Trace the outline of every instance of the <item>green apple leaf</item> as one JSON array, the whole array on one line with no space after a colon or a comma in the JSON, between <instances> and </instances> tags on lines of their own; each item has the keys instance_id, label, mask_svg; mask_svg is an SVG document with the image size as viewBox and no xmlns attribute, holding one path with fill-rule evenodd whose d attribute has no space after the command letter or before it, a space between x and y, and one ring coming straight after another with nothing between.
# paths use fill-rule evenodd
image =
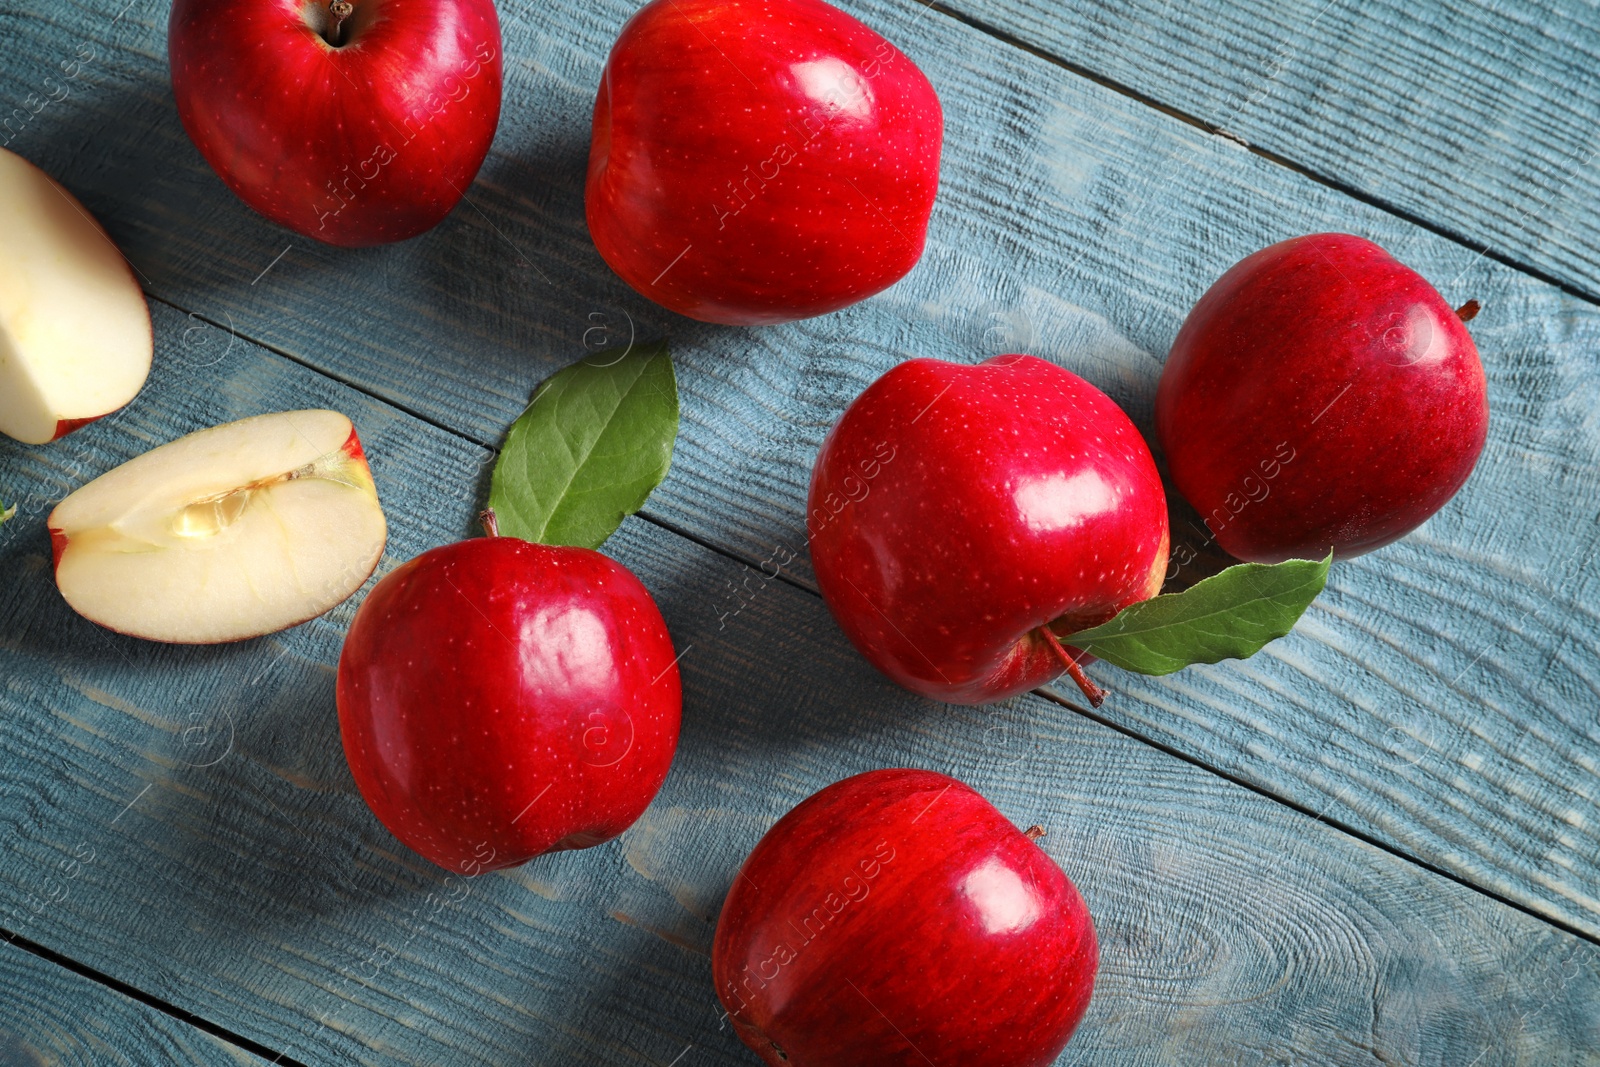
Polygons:
<instances>
[{"instance_id":1,"label":"green apple leaf","mask_svg":"<svg viewBox=\"0 0 1600 1067\"><path fill-rule=\"evenodd\" d=\"M599 352L561 370L541 384L527 409L511 427L492 475L489 504L496 514L500 534L553 545L599 547L629 514L636 512L668 472L679 422L679 404L674 370L666 342Z\"/></svg>"},{"instance_id":2,"label":"green apple leaf","mask_svg":"<svg viewBox=\"0 0 1600 1067\"><path fill-rule=\"evenodd\" d=\"M1060 640L1126 670L1149 675L1166 675L1194 663L1214 663L1224 659L1250 657L1269 642L1287 634L1325 585L1332 552L1323 561L1291 560L1273 565L1236 564L1180 593L1161 595L1129 606L1108 622L1064 637Z\"/></svg>"},{"instance_id":3,"label":"green apple leaf","mask_svg":"<svg viewBox=\"0 0 1600 1067\"><path fill-rule=\"evenodd\" d=\"M16 506L12 505L8 507L4 505L3 501L0 501L0 525L2 525L16 514Z\"/></svg>"}]
</instances>

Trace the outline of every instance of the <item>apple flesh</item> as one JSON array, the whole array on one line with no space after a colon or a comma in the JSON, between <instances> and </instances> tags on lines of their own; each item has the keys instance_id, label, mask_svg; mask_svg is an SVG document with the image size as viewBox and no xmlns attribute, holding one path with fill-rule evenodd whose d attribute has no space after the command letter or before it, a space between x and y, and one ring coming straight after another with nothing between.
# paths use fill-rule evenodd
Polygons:
<instances>
[{"instance_id":1,"label":"apple flesh","mask_svg":"<svg viewBox=\"0 0 1600 1067\"><path fill-rule=\"evenodd\" d=\"M196 432L136 457L75 491L57 506L48 519L58 587L67 603L85 618L119 632L156 641L192 644L229 642L273 632L321 615L357 590L377 566L386 542L386 524L364 453L351 420L335 411L315 410L262 415Z\"/></svg>"},{"instance_id":2,"label":"apple flesh","mask_svg":"<svg viewBox=\"0 0 1600 1067\"><path fill-rule=\"evenodd\" d=\"M672 310L703 321L741 325L775 323L832 312L884 289L907 273L920 257L937 188L943 126L940 104L926 77L902 52L861 22L820 0L654 0L629 19L609 55L596 99L585 208L591 234L604 260L638 292Z\"/></svg>"},{"instance_id":3,"label":"apple flesh","mask_svg":"<svg viewBox=\"0 0 1600 1067\"><path fill-rule=\"evenodd\" d=\"M630 570L591 549L540 545L508 537L493 536L436 548L399 567L376 585L355 616L339 663L337 699L342 741L356 783L375 816L406 845L440 867L468 874L519 864L543 852L594 846L621 834L644 812L664 781L677 745L682 693L672 643L655 601Z\"/></svg>"},{"instance_id":4,"label":"apple flesh","mask_svg":"<svg viewBox=\"0 0 1600 1067\"><path fill-rule=\"evenodd\" d=\"M1020 831L975 790L953 778L920 770L880 770L852 777L821 790L782 818L757 845L736 876L718 920L711 961L717 992L739 1037L771 1067L925 1067L929 1063L982 1067L1045 1067L1055 1061L1089 1006L1099 953L1091 916L1078 890L1037 842L1042 830Z\"/></svg>"},{"instance_id":5,"label":"apple flesh","mask_svg":"<svg viewBox=\"0 0 1600 1067\"><path fill-rule=\"evenodd\" d=\"M260 214L302 235L335 245L362 246L407 239L435 226L460 200L484 160L496 130L501 106L502 64L499 26L493 0L355 0L351 4L318 0L174 0L169 21L170 70L181 122L202 155L235 194Z\"/></svg>"},{"instance_id":6,"label":"apple flesh","mask_svg":"<svg viewBox=\"0 0 1600 1067\"><path fill-rule=\"evenodd\" d=\"M1339 233L1290 239L1252 254L1224 273L1193 308L1175 340L1157 389L1156 426L1175 487L1198 511L1222 549L1240 559L1268 564L1290 558L1354 557L1399 539L1442 507L1466 483L1487 438L1488 406L1484 371L1463 320L1477 309L1469 304L1459 316L1426 280L1368 240Z\"/></svg>"},{"instance_id":7,"label":"apple flesh","mask_svg":"<svg viewBox=\"0 0 1600 1067\"><path fill-rule=\"evenodd\" d=\"M1156 594L1164 580L1169 544L1165 495L1150 452L1134 425L1111 399L1075 374L1033 356L1005 355L971 366L921 358L899 364L876 381L849 407L823 443L811 479L807 517L812 562L824 598L846 634L868 659L895 682L931 698L967 704L995 701L1047 683L1082 654L1062 647L1058 638L1108 620L1128 605ZM1073 675L1093 701L1097 692L1079 672Z\"/></svg>"},{"instance_id":8,"label":"apple flesh","mask_svg":"<svg viewBox=\"0 0 1600 1067\"><path fill-rule=\"evenodd\" d=\"M152 329L148 308L128 264L110 238L71 194L33 164L0 148L0 432L26 444L43 444L124 406L138 393L149 373L152 359Z\"/></svg>"}]
</instances>

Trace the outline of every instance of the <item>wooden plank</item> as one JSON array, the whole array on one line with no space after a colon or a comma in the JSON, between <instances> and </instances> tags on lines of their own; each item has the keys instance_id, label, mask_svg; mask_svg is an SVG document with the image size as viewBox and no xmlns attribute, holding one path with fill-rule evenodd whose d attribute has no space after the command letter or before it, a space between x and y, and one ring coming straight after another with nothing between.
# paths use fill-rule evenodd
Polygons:
<instances>
[{"instance_id":1,"label":"wooden plank","mask_svg":"<svg viewBox=\"0 0 1600 1067\"><path fill-rule=\"evenodd\" d=\"M1080 884L1098 920L1104 960L1099 996L1063 1064L1288 1063L1592 1064L1600 1041L1600 947L1033 695L990 709L949 709L916 698L880 679L847 645L815 597L779 580L761 583L732 611L736 563L649 523L631 519L607 547L653 589L682 654L686 728L671 778L650 812L619 842L467 882L431 868L389 838L360 801L342 758L332 700L336 658L353 605L276 637L212 648L161 646L112 635L72 615L52 586L40 504L155 442L208 423L296 403L333 405L355 418L393 527L384 567L465 532L481 499L487 451L241 341L228 361L192 367L179 358L188 319L157 306L158 361L150 399L47 449L0 445L0 479L32 488L36 501L0 533L0 760L8 770L0 784L0 926L303 1062L638 1064L749 1064L713 1003L707 955L717 909L742 857L777 816L824 783L879 765L930 766L972 782L1018 822L1047 825L1046 846Z\"/></svg>"},{"instance_id":2,"label":"wooden plank","mask_svg":"<svg viewBox=\"0 0 1600 1067\"><path fill-rule=\"evenodd\" d=\"M1298 0L1269 4L1234 3L1173 4L1170 0L1086 0L1065 11L1051 0L944 0L943 7L1176 110L1457 237L1459 263L1485 251L1532 269L1600 301L1600 221L1592 207L1600 193L1600 144L1593 135L1600 116L1600 9L1585 0L1453 0L1424 4Z\"/></svg>"},{"instance_id":3,"label":"wooden plank","mask_svg":"<svg viewBox=\"0 0 1600 1067\"><path fill-rule=\"evenodd\" d=\"M1600 735L1592 710L1600 674L1596 560L1592 502L1600 497L1596 308L1439 238L939 16L869 3L858 8L904 44L941 88L951 147L926 259L908 280L881 297L832 317L759 332L719 329L670 318L633 295L605 270L584 234L580 201L589 99L605 49L630 4L615 0L550 19L507 13L508 106L495 152L465 206L430 236L398 247L353 253L313 247L257 220L220 186L182 136L165 86L160 14L131 9L119 23L93 2L58 15L10 14L20 54L0 69L0 89L20 93L71 40L95 43L100 81L40 114L17 141L102 213L155 292L486 444L495 442L541 376L604 338L671 332L680 363L685 422L672 475L650 503L649 516L756 564L780 545L802 548L804 487L817 444L848 399L896 360L915 353L968 360L1009 348L1032 348L1104 386L1147 429L1161 357L1191 303L1218 272L1251 250L1294 233L1338 228L1374 237L1440 283L1448 299L1485 301L1474 327L1487 361L1494 414L1489 446L1468 490L1408 541L1336 569L1331 592L1294 638L1248 666L1226 665L1152 683L1099 671L1119 693L1106 712L1118 723L1595 936L1600 936L1600 800L1593 785ZM194 363L241 358L223 334L191 325L179 357Z\"/></svg>"},{"instance_id":4,"label":"wooden plank","mask_svg":"<svg viewBox=\"0 0 1600 1067\"><path fill-rule=\"evenodd\" d=\"M93 981L6 943L0 945L0 1064L12 1067L75 1067L80 1065L201 1064L263 1065L268 1061Z\"/></svg>"}]
</instances>

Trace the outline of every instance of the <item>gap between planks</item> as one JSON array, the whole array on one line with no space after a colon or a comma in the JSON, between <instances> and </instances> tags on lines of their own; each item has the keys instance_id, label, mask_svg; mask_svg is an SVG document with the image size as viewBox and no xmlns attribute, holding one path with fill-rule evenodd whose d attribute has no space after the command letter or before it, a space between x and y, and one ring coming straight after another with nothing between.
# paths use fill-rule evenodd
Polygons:
<instances>
[{"instance_id":1,"label":"gap between planks","mask_svg":"<svg viewBox=\"0 0 1600 1067\"><path fill-rule=\"evenodd\" d=\"M309 1067L301 1062L142 990L1 927L0 934L10 945L39 959L103 986L195 1029L201 1031L261 1058L274 1067Z\"/></svg>"},{"instance_id":2,"label":"gap between planks","mask_svg":"<svg viewBox=\"0 0 1600 1067\"><path fill-rule=\"evenodd\" d=\"M1129 738L1323 824L1374 849L1421 868L1587 942L1600 946L1600 937L1501 894L1356 828L1167 744L1145 736L1128 727L1069 700L1046 688L1032 690L1035 695ZM149 299L232 334L327 379L332 380L384 406L397 410L445 433L498 456L499 448L397 403L277 347L240 332L164 298L145 293ZM640 519L744 567L759 566L759 562L745 557L737 551L711 542L664 519L653 516L645 507L636 514ZM821 599L819 591L781 570L776 579L812 597Z\"/></svg>"},{"instance_id":3,"label":"gap between planks","mask_svg":"<svg viewBox=\"0 0 1600 1067\"><path fill-rule=\"evenodd\" d=\"M1002 44L1018 50L1214 137L1221 137L1254 156L1442 238L1484 259L1488 259L1555 288L1567 295L1591 305L1600 306L1600 292L1591 292L1485 245L1481 247L1467 237L1431 220L1358 189L1338 179L1313 170L1282 155L1247 142L1219 126L1165 103L1146 93L1027 42L1000 28L932 0L925 7L992 38Z\"/></svg>"}]
</instances>

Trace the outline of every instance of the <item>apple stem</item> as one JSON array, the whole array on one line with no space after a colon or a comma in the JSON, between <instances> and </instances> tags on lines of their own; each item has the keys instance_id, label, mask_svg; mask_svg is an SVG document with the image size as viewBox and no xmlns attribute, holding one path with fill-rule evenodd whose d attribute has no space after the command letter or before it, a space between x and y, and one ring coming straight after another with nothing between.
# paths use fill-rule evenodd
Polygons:
<instances>
[{"instance_id":1,"label":"apple stem","mask_svg":"<svg viewBox=\"0 0 1600 1067\"><path fill-rule=\"evenodd\" d=\"M344 22L353 13L354 5L348 0L331 0L328 9L329 20L324 35L326 41L333 47L339 47L342 43L342 26Z\"/></svg>"},{"instance_id":2,"label":"apple stem","mask_svg":"<svg viewBox=\"0 0 1600 1067\"><path fill-rule=\"evenodd\" d=\"M1045 637L1048 643L1064 666L1066 671L1077 685L1093 707L1101 707L1106 695L1105 691L1099 688L1083 671L1076 661L1068 652L1048 626L1043 626L1038 629Z\"/></svg>"},{"instance_id":3,"label":"apple stem","mask_svg":"<svg viewBox=\"0 0 1600 1067\"><path fill-rule=\"evenodd\" d=\"M497 516L492 508L486 508L478 516L480 524L489 538L500 537Z\"/></svg>"},{"instance_id":4,"label":"apple stem","mask_svg":"<svg viewBox=\"0 0 1600 1067\"><path fill-rule=\"evenodd\" d=\"M1047 832L1042 826L1034 825L1024 831L1024 836L1033 841L1037 841L1045 837Z\"/></svg>"},{"instance_id":5,"label":"apple stem","mask_svg":"<svg viewBox=\"0 0 1600 1067\"><path fill-rule=\"evenodd\" d=\"M1481 305L1477 300L1473 299L1466 302L1455 310L1458 317L1463 323L1471 321L1479 312Z\"/></svg>"}]
</instances>

